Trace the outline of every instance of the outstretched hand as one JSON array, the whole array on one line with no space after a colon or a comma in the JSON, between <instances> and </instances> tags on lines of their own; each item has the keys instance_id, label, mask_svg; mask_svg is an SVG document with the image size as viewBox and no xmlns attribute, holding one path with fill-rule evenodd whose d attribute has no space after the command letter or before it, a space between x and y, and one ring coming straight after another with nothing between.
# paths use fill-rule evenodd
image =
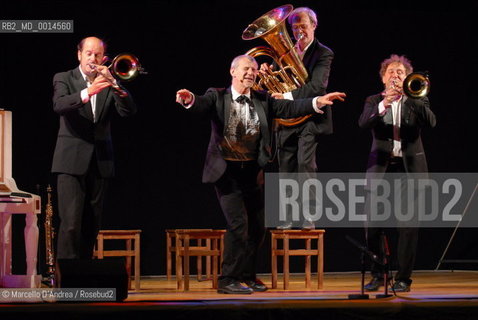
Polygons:
<instances>
[{"instance_id":1,"label":"outstretched hand","mask_svg":"<svg viewBox=\"0 0 478 320\"><path fill-rule=\"evenodd\" d=\"M192 92L186 89L180 89L182 90L178 90L176 94L176 102L181 104L184 105L188 105L192 102L193 96Z\"/></svg>"},{"instance_id":2,"label":"outstretched hand","mask_svg":"<svg viewBox=\"0 0 478 320\"><path fill-rule=\"evenodd\" d=\"M320 109L321 108L326 105L332 105L334 100L344 101L346 96L346 94L342 92L331 92L333 93L329 93L323 96L319 96L317 100L317 105Z\"/></svg>"}]
</instances>

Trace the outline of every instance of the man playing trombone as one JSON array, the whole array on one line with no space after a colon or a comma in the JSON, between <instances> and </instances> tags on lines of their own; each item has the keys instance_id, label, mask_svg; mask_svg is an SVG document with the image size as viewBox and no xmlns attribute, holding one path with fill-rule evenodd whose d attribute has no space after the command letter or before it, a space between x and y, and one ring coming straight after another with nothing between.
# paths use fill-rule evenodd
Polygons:
<instances>
[{"instance_id":1,"label":"man playing trombone","mask_svg":"<svg viewBox=\"0 0 478 320\"><path fill-rule=\"evenodd\" d=\"M373 139L372 145L367 166L367 177L379 177L385 173L402 175L424 173L428 172L427 162L421 138L421 128L433 128L436 124L436 119L427 97L418 97L408 96L404 82L406 78L413 70L411 63L406 57L393 54L381 63L380 74L385 90L381 93L373 95L366 98L362 113L358 122L360 127L371 131ZM418 226L398 227L397 256L397 271L392 289L396 292L406 292L410 291L412 281L411 277L415 259L418 237ZM369 223L366 229L366 237L369 250L385 256L384 250L380 250L382 238L381 234L382 230ZM363 288L367 291L377 291L384 283L384 275L387 271L384 266L373 262L371 268L372 280ZM404 211L407 206L402 205L400 209ZM366 205L366 211L370 211L370 207Z\"/></svg>"},{"instance_id":2,"label":"man playing trombone","mask_svg":"<svg viewBox=\"0 0 478 320\"><path fill-rule=\"evenodd\" d=\"M91 259L95 242L100 226L100 222L108 179L114 175L113 150L110 128L111 116L114 108L120 116L129 116L135 113L137 109L130 94L118 85L107 67L102 65L106 46L100 38L89 37L82 40L78 45L77 55L80 65L75 69L55 74L53 81L54 92L53 97L53 109L60 117L59 131L53 158L52 172L57 174L58 205L60 221L57 249L57 259Z\"/></svg>"}]
</instances>

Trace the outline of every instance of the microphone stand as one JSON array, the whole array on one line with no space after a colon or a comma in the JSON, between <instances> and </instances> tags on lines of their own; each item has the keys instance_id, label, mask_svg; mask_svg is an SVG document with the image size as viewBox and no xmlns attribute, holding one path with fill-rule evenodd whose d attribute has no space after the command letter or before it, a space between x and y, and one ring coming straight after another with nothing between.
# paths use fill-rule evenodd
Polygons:
<instances>
[{"instance_id":1,"label":"microphone stand","mask_svg":"<svg viewBox=\"0 0 478 320\"><path fill-rule=\"evenodd\" d=\"M382 265L382 263L378 258L376 254L375 254L366 247L362 245L347 235L346 238L348 240L361 251L361 293L359 294L349 294L348 297L350 299L369 299L369 295L364 293L365 277L366 270L365 261L365 254L367 254L371 260L372 260L376 263Z\"/></svg>"},{"instance_id":2,"label":"microphone stand","mask_svg":"<svg viewBox=\"0 0 478 320\"><path fill-rule=\"evenodd\" d=\"M366 295L364 290L365 280L365 275L366 271L365 264L365 254L363 250L361 253L361 293L359 294L349 294L348 297L350 299L369 299L369 295L367 293Z\"/></svg>"}]
</instances>

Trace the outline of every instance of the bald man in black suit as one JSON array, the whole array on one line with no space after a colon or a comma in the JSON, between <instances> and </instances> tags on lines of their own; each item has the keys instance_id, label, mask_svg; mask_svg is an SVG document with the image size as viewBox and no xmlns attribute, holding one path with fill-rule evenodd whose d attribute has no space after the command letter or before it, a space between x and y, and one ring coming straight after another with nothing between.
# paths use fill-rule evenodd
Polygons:
<instances>
[{"instance_id":1,"label":"bald man in black suit","mask_svg":"<svg viewBox=\"0 0 478 320\"><path fill-rule=\"evenodd\" d=\"M79 42L77 54L80 66L67 72L56 73L53 80L54 91L53 100L53 108L60 118L60 125L53 159L52 172L57 174L58 205L60 220L57 249L57 259L91 259L95 242L99 229L104 200L108 179L114 176L113 148L110 128L112 112L116 111L120 116L129 116L136 113L137 108L130 94L116 82L106 66L101 66L105 50L105 44L100 38L88 37ZM118 86L119 90L112 89L112 85Z\"/></svg>"}]
</instances>

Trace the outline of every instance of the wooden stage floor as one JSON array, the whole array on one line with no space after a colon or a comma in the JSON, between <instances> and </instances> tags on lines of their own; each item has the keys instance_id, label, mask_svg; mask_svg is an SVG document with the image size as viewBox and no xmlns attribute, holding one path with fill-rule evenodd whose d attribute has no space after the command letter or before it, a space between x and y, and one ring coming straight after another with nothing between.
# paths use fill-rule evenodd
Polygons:
<instances>
[{"instance_id":1,"label":"wooden stage floor","mask_svg":"<svg viewBox=\"0 0 478 320\"><path fill-rule=\"evenodd\" d=\"M222 320L226 319L271 320L332 319L336 320L363 319L411 319L416 320L421 319L448 320L478 319L478 271L415 271L413 279L412 291L387 298L376 298L376 295L384 292L369 293L369 299L363 300L349 299L349 295L360 293L361 276L359 272L343 273L325 273L324 278L324 288L318 291L316 286L305 290L303 275L295 274L291 275L290 290L276 289L249 295L231 295L217 294L210 281L198 281L193 277L190 282L191 290L187 292L178 291L174 280L167 281L165 276L149 277L142 277L140 291L129 290L128 298L122 302L48 302L0 303L0 319L30 319L34 317L54 319L121 320L161 318L159 319L190 319ZM270 275L259 275L268 286L271 282Z\"/></svg>"},{"instance_id":2,"label":"wooden stage floor","mask_svg":"<svg viewBox=\"0 0 478 320\"><path fill-rule=\"evenodd\" d=\"M282 289L282 280L280 276L277 289L271 289L263 293L254 293L250 295L239 295L217 294L213 288L211 281L197 281L196 277L192 276L190 282L190 290L186 292L176 290L176 280L166 280L165 276L149 277L141 277L141 291L130 291L126 301L159 301L163 300L174 301L202 300L239 299L290 299L305 298L328 299L347 299L350 294L360 293L361 285L361 275L358 271L348 273L325 273L323 289L318 290L316 277L312 277L312 289L305 289L304 275L298 274L291 274L289 290ZM414 271L412 289L409 293L397 293L397 296L409 299L433 298L461 298L478 299L478 271ZM270 288L271 282L271 274L259 275L259 278ZM371 299L375 298L376 294L384 293L382 291L368 293ZM366 284L369 280L368 273L365 279ZM390 289L389 293L393 294Z\"/></svg>"}]
</instances>

